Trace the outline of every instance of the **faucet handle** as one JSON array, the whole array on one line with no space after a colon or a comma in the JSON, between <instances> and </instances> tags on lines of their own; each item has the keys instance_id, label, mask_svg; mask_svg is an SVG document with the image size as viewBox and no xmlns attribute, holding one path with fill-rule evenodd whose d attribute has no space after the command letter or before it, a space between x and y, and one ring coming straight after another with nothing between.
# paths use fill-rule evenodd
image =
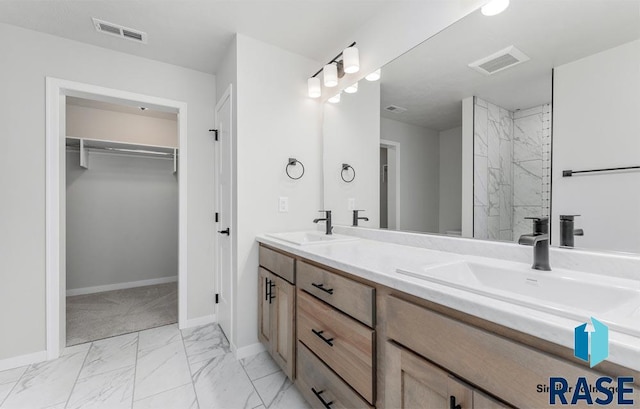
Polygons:
<instances>
[{"instance_id":1,"label":"faucet handle","mask_svg":"<svg viewBox=\"0 0 640 409\"><path fill-rule=\"evenodd\" d=\"M525 219L533 220L533 233L536 234L547 234L549 229L549 218L547 217L525 217Z\"/></svg>"},{"instance_id":2,"label":"faucet handle","mask_svg":"<svg viewBox=\"0 0 640 409\"><path fill-rule=\"evenodd\" d=\"M331 213L331 210L319 210L318 212L329 214Z\"/></svg>"},{"instance_id":3,"label":"faucet handle","mask_svg":"<svg viewBox=\"0 0 640 409\"><path fill-rule=\"evenodd\" d=\"M524 219L528 219L533 220L539 222L548 222L549 218L547 217L524 217Z\"/></svg>"},{"instance_id":4,"label":"faucet handle","mask_svg":"<svg viewBox=\"0 0 640 409\"><path fill-rule=\"evenodd\" d=\"M582 215L560 215L560 220L563 221L573 221L575 217L581 216Z\"/></svg>"}]
</instances>

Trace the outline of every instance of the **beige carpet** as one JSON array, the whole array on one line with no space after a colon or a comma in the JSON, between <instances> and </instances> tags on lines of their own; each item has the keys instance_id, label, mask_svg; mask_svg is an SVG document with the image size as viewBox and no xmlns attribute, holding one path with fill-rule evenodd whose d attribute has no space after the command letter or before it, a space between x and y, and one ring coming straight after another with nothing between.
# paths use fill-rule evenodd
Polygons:
<instances>
[{"instance_id":1,"label":"beige carpet","mask_svg":"<svg viewBox=\"0 0 640 409\"><path fill-rule=\"evenodd\" d=\"M110 337L170 324L177 322L177 282L157 285L83 295L67 297L66 308L66 316L67 346L79 344Z\"/></svg>"}]
</instances>

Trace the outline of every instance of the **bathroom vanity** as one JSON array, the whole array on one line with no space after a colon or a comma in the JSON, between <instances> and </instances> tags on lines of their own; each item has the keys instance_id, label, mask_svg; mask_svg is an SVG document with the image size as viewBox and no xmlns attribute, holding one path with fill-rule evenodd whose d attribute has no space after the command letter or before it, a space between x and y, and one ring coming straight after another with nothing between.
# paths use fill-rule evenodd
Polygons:
<instances>
[{"instance_id":1,"label":"bathroom vanity","mask_svg":"<svg viewBox=\"0 0 640 409\"><path fill-rule=\"evenodd\" d=\"M612 328L610 334L610 358L593 368L573 356L573 332L580 321L520 302L512 302L421 278L417 274L404 274L400 271L449 268L469 256L361 238L328 243L299 245L267 236L260 236L260 278L261 286L260 337L276 360L314 408L396 408L431 407L472 408L549 407L550 377L563 377L572 385L582 376L593 386L601 376L634 377L633 391L625 396L640 405L640 337L635 333L639 328L619 332ZM274 292L269 289L269 279L276 283L281 279L296 290ZM487 264L495 262L495 269L505 268L505 261L475 257ZM628 280L627 284L640 295L640 282ZM564 270L557 269L546 274L564 276ZM272 314L274 303L287 306ZM265 325L287 329L265 331ZM593 400L602 396L593 391ZM517 268L528 264L512 263ZM566 393L569 403L573 393ZM514 300L528 298L516 296Z\"/></svg>"}]
</instances>

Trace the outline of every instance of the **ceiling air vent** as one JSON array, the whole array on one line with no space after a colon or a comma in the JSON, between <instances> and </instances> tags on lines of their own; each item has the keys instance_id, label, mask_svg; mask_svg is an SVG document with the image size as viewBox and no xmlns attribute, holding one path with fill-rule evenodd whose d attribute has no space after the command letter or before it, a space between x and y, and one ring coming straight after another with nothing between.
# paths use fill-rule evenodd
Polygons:
<instances>
[{"instance_id":1,"label":"ceiling air vent","mask_svg":"<svg viewBox=\"0 0 640 409\"><path fill-rule=\"evenodd\" d=\"M386 107L385 106L384 110L395 113L402 113L408 110L405 108L393 105L390 105Z\"/></svg>"},{"instance_id":2,"label":"ceiling air vent","mask_svg":"<svg viewBox=\"0 0 640 409\"><path fill-rule=\"evenodd\" d=\"M510 46L493 54L469 64L469 67L485 75L491 75L497 72L501 71L527 61L531 59L514 46Z\"/></svg>"},{"instance_id":3,"label":"ceiling air vent","mask_svg":"<svg viewBox=\"0 0 640 409\"><path fill-rule=\"evenodd\" d=\"M144 32L101 20L94 18L92 18L93 23L95 28L98 32L110 35L115 36L137 42L147 44L147 34Z\"/></svg>"}]
</instances>

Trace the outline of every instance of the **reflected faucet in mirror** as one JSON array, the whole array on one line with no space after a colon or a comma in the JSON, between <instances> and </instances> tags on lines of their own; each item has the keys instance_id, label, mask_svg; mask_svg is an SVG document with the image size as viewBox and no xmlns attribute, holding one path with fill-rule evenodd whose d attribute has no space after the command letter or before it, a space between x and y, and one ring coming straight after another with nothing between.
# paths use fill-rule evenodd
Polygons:
<instances>
[{"instance_id":1,"label":"reflected faucet in mirror","mask_svg":"<svg viewBox=\"0 0 640 409\"><path fill-rule=\"evenodd\" d=\"M575 236L584 236L584 229L574 229L574 218L581 215L560 215L560 245L563 247L574 247L574 240Z\"/></svg>"},{"instance_id":2,"label":"reflected faucet in mirror","mask_svg":"<svg viewBox=\"0 0 640 409\"><path fill-rule=\"evenodd\" d=\"M353 210L353 222L352 226L355 227L359 226L358 225L358 221L361 220L365 221L369 221L369 218L367 217L359 217L359 212L363 212L365 210Z\"/></svg>"},{"instance_id":3,"label":"reflected faucet in mirror","mask_svg":"<svg viewBox=\"0 0 640 409\"><path fill-rule=\"evenodd\" d=\"M526 217L524 218L533 220L533 233L520 236L518 243L522 245L534 246L534 255L532 268L538 270L547 271L551 271L549 263L549 217Z\"/></svg>"},{"instance_id":4,"label":"reflected faucet in mirror","mask_svg":"<svg viewBox=\"0 0 640 409\"><path fill-rule=\"evenodd\" d=\"M321 221L325 221L325 234L327 235L331 235L332 233L333 226L332 225L332 220L331 211L329 210L320 210L319 212L325 213L325 218L317 218L313 220L313 223L317 223Z\"/></svg>"}]
</instances>

